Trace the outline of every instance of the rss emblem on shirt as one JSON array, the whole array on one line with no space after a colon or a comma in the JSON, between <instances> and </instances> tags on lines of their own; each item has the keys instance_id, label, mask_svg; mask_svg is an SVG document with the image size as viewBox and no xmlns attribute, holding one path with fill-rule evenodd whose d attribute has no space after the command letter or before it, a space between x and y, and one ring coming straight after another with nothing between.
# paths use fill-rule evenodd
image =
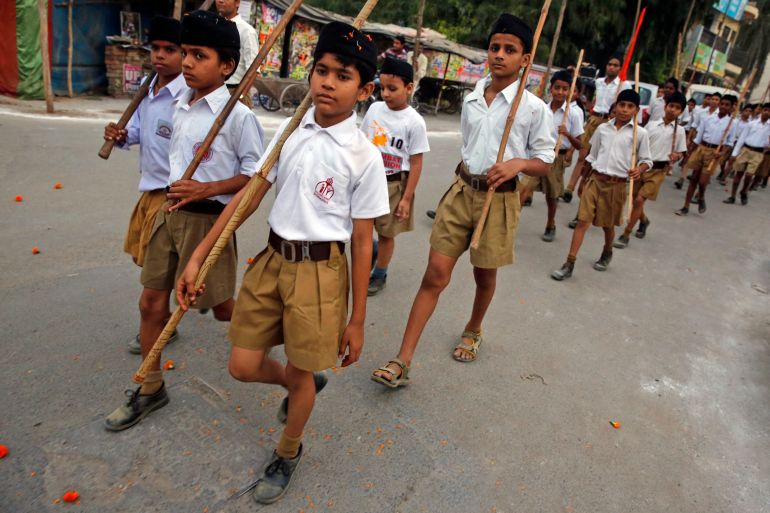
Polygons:
<instances>
[{"instance_id":1,"label":"rss emblem on shirt","mask_svg":"<svg viewBox=\"0 0 770 513\"><path fill-rule=\"evenodd\" d=\"M371 141L375 146L379 147L383 147L387 145L388 141L388 134L386 129L380 125L377 121L373 121L375 130L374 134Z\"/></svg>"},{"instance_id":2,"label":"rss emblem on shirt","mask_svg":"<svg viewBox=\"0 0 770 513\"><path fill-rule=\"evenodd\" d=\"M316 184L314 192L315 196L324 202L328 204L334 195L333 178L330 177L325 180L320 181Z\"/></svg>"}]
</instances>

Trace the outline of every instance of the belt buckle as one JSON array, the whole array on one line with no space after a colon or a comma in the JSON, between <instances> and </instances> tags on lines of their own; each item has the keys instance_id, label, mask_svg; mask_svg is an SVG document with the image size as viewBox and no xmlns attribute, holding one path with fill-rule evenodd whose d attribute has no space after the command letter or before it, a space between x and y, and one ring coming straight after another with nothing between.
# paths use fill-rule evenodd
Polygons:
<instances>
[{"instance_id":1,"label":"belt buckle","mask_svg":"<svg viewBox=\"0 0 770 513\"><path fill-rule=\"evenodd\" d=\"M286 240L282 240L280 246L280 251L281 255L285 260L293 263L296 262L297 251L295 245L290 242ZM290 253L291 257L287 255L287 248L291 250Z\"/></svg>"},{"instance_id":2,"label":"belt buckle","mask_svg":"<svg viewBox=\"0 0 770 513\"><path fill-rule=\"evenodd\" d=\"M312 244L308 241L302 241L301 244L301 261L307 260L311 260L310 253L310 244Z\"/></svg>"},{"instance_id":3,"label":"belt buckle","mask_svg":"<svg viewBox=\"0 0 770 513\"><path fill-rule=\"evenodd\" d=\"M470 185L473 190L477 192L480 191L480 187L481 179L477 177L473 176L471 176Z\"/></svg>"}]
</instances>

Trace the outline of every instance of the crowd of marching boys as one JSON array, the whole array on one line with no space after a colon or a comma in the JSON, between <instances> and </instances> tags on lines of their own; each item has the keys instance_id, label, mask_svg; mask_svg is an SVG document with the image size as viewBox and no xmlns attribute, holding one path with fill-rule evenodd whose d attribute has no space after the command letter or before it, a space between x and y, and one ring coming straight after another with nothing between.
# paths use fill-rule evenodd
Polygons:
<instances>
[{"instance_id":1,"label":"crowd of marching boys","mask_svg":"<svg viewBox=\"0 0 770 513\"><path fill-rule=\"evenodd\" d=\"M124 248L141 268L139 332L128 348L146 357L170 316L169 303L173 295L183 308L211 309L216 320L230 321L230 374L239 381L279 385L288 391L276 416L286 427L252 494L259 503L272 503L284 495L303 453L303 432L318 393L326 386L325 368L356 363L362 351L367 298L384 288L397 235L413 228L414 195L429 147L425 122L408 103L415 86L411 64L389 55L379 69L382 101L372 105L359 126L352 108L372 93L378 55L370 37L342 22L332 22L320 32L309 82L313 105L282 146L276 163L264 173L277 192L267 219L270 231L264 250L250 264L236 299L236 240L228 241L202 287L195 287L197 273L245 193L244 185L262 168L289 122L285 120L269 143L254 112L238 102L191 177L183 176L230 95L226 83L239 64L239 33L234 23L213 13L196 11L179 20L155 18L150 29L151 61L157 73L144 100L125 129L109 124L104 137L124 148L139 144L140 196L130 220ZM459 363L477 359L482 342L482 323L495 291L497 268L512 264L522 199L542 190L549 206L543 240L555 240L555 214L559 198L568 203L577 189L580 200L567 260L551 277L560 281L571 276L586 231L592 224L605 230L604 248L594 267L603 272L610 264L613 248L625 247L638 221L637 237L643 238L651 222L644 212L645 202L656 198L665 177L680 158L692 172L684 207L676 213L686 215L692 200L705 212L705 192L716 161L725 163L720 181L734 173L731 204L738 190L745 205L750 190L767 184L770 104L742 111L740 120L727 127L736 98L711 95L700 107L686 101L674 79L668 81L645 127L635 127L640 95L619 83L617 57L607 63L606 76L598 79L594 107L585 124L579 103L566 104L573 74L562 70L551 77L549 104L524 90L500 163L496 161L507 118L519 88L519 72L532 59L533 31L521 18L503 13L492 27L488 41L489 73L465 99L461 118L462 146L452 181L435 210L427 267L410 312L397 356L375 371L371 379L392 389L407 385L415 349L460 256L469 249L476 291L470 315L451 353ZM126 430L169 402L158 358L140 386L104 422L109 431ZM633 179L633 211L622 234L615 240L615 227L622 224L628 178ZM487 196L491 197L489 216L477 248L469 244ZM572 180L564 189L564 174L574 149L580 152ZM248 204L241 222L256 210L263 196L257 193ZM288 361L284 365L269 353L282 344Z\"/></svg>"}]
</instances>

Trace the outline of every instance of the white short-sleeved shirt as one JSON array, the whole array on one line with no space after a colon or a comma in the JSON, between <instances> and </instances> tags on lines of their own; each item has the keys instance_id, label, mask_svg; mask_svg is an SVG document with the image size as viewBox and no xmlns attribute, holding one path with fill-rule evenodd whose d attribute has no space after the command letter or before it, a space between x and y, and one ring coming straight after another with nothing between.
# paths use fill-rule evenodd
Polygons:
<instances>
[{"instance_id":1,"label":"white short-sleeved shirt","mask_svg":"<svg viewBox=\"0 0 770 513\"><path fill-rule=\"evenodd\" d=\"M565 126L567 130L573 137L577 138L584 133L583 124L583 117L580 108L571 104L570 105L568 112ZM555 112L551 109L553 122L552 136L556 142L558 139L558 131L564 115L566 102L564 102ZM560 149L569 149L572 145L566 137L562 137L560 144Z\"/></svg>"},{"instance_id":2,"label":"white short-sleeved shirt","mask_svg":"<svg viewBox=\"0 0 770 513\"><path fill-rule=\"evenodd\" d=\"M231 86L237 86L242 80L246 72L256 57L258 50L258 43L256 30L239 15L237 15L230 20L235 23L239 33L240 39L240 59L234 73L225 83Z\"/></svg>"},{"instance_id":3,"label":"white short-sleeved shirt","mask_svg":"<svg viewBox=\"0 0 770 513\"><path fill-rule=\"evenodd\" d=\"M743 131L741 135L737 140L738 141L731 155L737 157L744 145L748 145L754 148L765 148L770 146L770 120L762 122L761 117L752 121L749 127Z\"/></svg>"},{"instance_id":4,"label":"white short-sleeved shirt","mask_svg":"<svg viewBox=\"0 0 770 513\"><path fill-rule=\"evenodd\" d=\"M657 97L652 103L650 107L648 123L654 121L662 120L664 116L666 103L664 97ZM689 110L686 105L678 119L679 124L686 127L690 121L690 115Z\"/></svg>"},{"instance_id":5,"label":"white short-sleeved shirt","mask_svg":"<svg viewBox=\"0 0 770 513\"><path fill-rule=\"evenodd\" d=\"M620 84L620 79L617 75L610 83L606 83L606 77L601 77L595 80L595 100L593 111L594 114L608 114L612 105L615 100L617 91Z\"/></svg>"},{"instance_id":6,"label":"white short-sleeved shirt","mask_svg":"<svg viewBox=\"0 0 770 513\"><path fill-rule=\"evenodd\" d=\"M173 131L173 117L177 100L189 90L181 74L154 94L154 88L157 81L157 76L150 86L148 96L144 98L126 126L127 134L126 142L118 147L128 150L131 145L139 144L140 163L139 168L140 173L139 192L145 192L164 188L168 184L169 172L169 150L170 142Z\"/></svg>"},{"instance_id":7,"label":"white short-sleeved shirt","mask_svg":"<svg viewBox=\"0 0 770 513\"><path fill-rule=\"evenodd\" d=\"M608 175L624 178L628 178L628 171L631 167L633 140L633 119L619 129L615 128L615 124L612 120L601 125L597 128L590 141L591 147L590 153L586 159L596 171ZM648 133L644 127L637 127L637 166L645 163L651 168L652 162Z\"/></svg>"},{"instance_id":8,"label":"white short-sleeved shirt","mask_svg":"<svg viewBox=\"0 0 770 513\"><path fill-rule=\"evenodd\" d=\"M361 124L361 129L367 137L381 152L386 174L391 174L410 170L410 156L430 151L425 122L421 115L409 105L404 109L396 111L390 109L384 101L371 104Z\"/></svg>"},{"instance_id":9,"label":"white short-sleeved shirt","mask_svg":"<svg viewBox=\"0 0 770 513\"><path fill-rule=\"evenodd\" d=\"M263 129L253 112L240 102L237 102L194 174L192 179L203 182L222 181L241 174L252 176L258 170L257 163L262 155L264 136ZM180 98L176 106L173 122L173 133L169 152L170 168L169 185L180 179L230 96L227 86L223 85L191 105L192 90ZM229 202L233 195L222 195L209 198L225 204Z\"/></svg>"},{"instance_id":10,"label":"white short-sleeved shirt","mask_svg":"<svg viewBox=\"0 0 770 513\"><path fill-rule=\"evenodd\" d=\"M573 109L577 112L580 117L581 123L581 125L585 125L585 115L583 109L578 105L577 101L573 100L570 105L570 109L573 110Z\"/></svg>"},{"instance_id":11,"label":"white short-sleeved shirt","mask_svg":"<svg viewBox=\"0 0 770 513\"><path fill-rule=\"evenodd\" d=\"M719 145L722 141L722 136L729 125L729 129L723 143L726 146L734 146L735 140L735 123L730 123L732 117L728 114L721 117L716 113L711 115L707 115L702 119L696 136L694 142L697 144L706 143L714 145Z\"/></svg>"},{"instance_id":12,"label":"white short-sleeved shirt","mask_svg":"<svg viewBox=\"0 0 770 513\"><path fill-rule=\"evenodd\" d=\"M699 129L705 119L709 117L718 115L718 108L712 111L708 108L701 108L701 109L695 116L692 124L692 128Z\"/></svg>"},{"instance_id":13,"label":"white short-sleeved shirt","mask_svg":"<svg viewBox=\"0 0 770 513\"><path fill-rule=\"evenodd\" d=\"M751 118L745 122L742 118L736 118L733 123L735 126L735 134L734 132L735 141L737 142L752 122Z\"/></svg>"},{"instance_id":14,"label":"white short-sleeved shirt","mask_svg":"<svg viewBox=\"0 0 770 513\"><path fill-rule=\"evenodd\" d=\"M268 174L268 180L276 184L276 198L268 218L269 227L285 240L300 241L350 241L353 229L353 219L371 219L390 213L388 189L381 154L357 127L354 112L344 121L323 129L315 120L314 106L305 115L297 128L284 144L278 161ZM265 160L290 121L286 119L280 126L265 153Z\"/></svg>"},{"instance_id":15,"label":"white short-sleeved shirt","mask_svg":"<svg viewBox=\"0 0 770 513\"><path fill-rule=\"evenodd\" d=\"M497 94L490 106L485 102L484 93L492 79L488 76L476 83L475 90L466 96L461 115L461 129L463 138L462 157L471 174L486 174L489 168L495 164L507 117L519 86L519 79ZM540 98L525 90L522 96L507 143L503 159L505 161L515 158L531 159L537 158L548 164L553 163L555 140L552 135L552 115L550 109Z\"/></svg>"},{"instance_id":16,"label":"white short-sleeved shirt","mask_svg":"<svg viewBox=\"0 0 770 513\"><path fill-rule=\"evenodd\" d=\"M649 136L651 157L654 162L665 161L669 161L669 156L672 151L674 128L676 124L676 138L674 152L681 153L685 152L687 148L685 128L673 122L666 124L663 119L654 121L649 121L645 128Z\"/></svg>"}]
</instances>

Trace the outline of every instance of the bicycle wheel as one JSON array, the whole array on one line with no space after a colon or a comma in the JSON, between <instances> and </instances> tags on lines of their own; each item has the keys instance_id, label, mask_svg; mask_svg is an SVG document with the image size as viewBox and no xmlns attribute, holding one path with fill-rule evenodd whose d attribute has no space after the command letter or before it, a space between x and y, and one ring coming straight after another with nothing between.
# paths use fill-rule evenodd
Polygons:
<instances>
[{"instance_id":1,"label":"bicycle wheel","mask_svg":"<svg viewBox=\"0 0 770 513\"><path fill-rule=\"evenodd\" d=\"M280 108L279 102L274 98L270 96L261 93L257 90L255 96L258 100L259 105L264 109L271 112L276 111ZM254 102L255 104L258 102Z\"/></svg>"},{"instance_id":2,"label":"bicycle wheel","mask_svg":"<svg viewBox=\"0 0 770 513\"><path fill-rule=\"evenodd\" d=\"M462 100L462 97L460 88L456 86L448 86L444 91L440 108L441 111L451 115L456 113L460 108Z\"/></svg>"},{"instance_id":3,"label":"bicycle wheel","mask_svg":"<svg viewBox=\"0 0 770 513\"><path fill-rule=\"evenodd\" d=\"M308 87L306 84L292 84L286 87L281 94L279 102L280 107L287 116L292 116L301 103L308 91Z\"/></svg>"}]
</instances>

